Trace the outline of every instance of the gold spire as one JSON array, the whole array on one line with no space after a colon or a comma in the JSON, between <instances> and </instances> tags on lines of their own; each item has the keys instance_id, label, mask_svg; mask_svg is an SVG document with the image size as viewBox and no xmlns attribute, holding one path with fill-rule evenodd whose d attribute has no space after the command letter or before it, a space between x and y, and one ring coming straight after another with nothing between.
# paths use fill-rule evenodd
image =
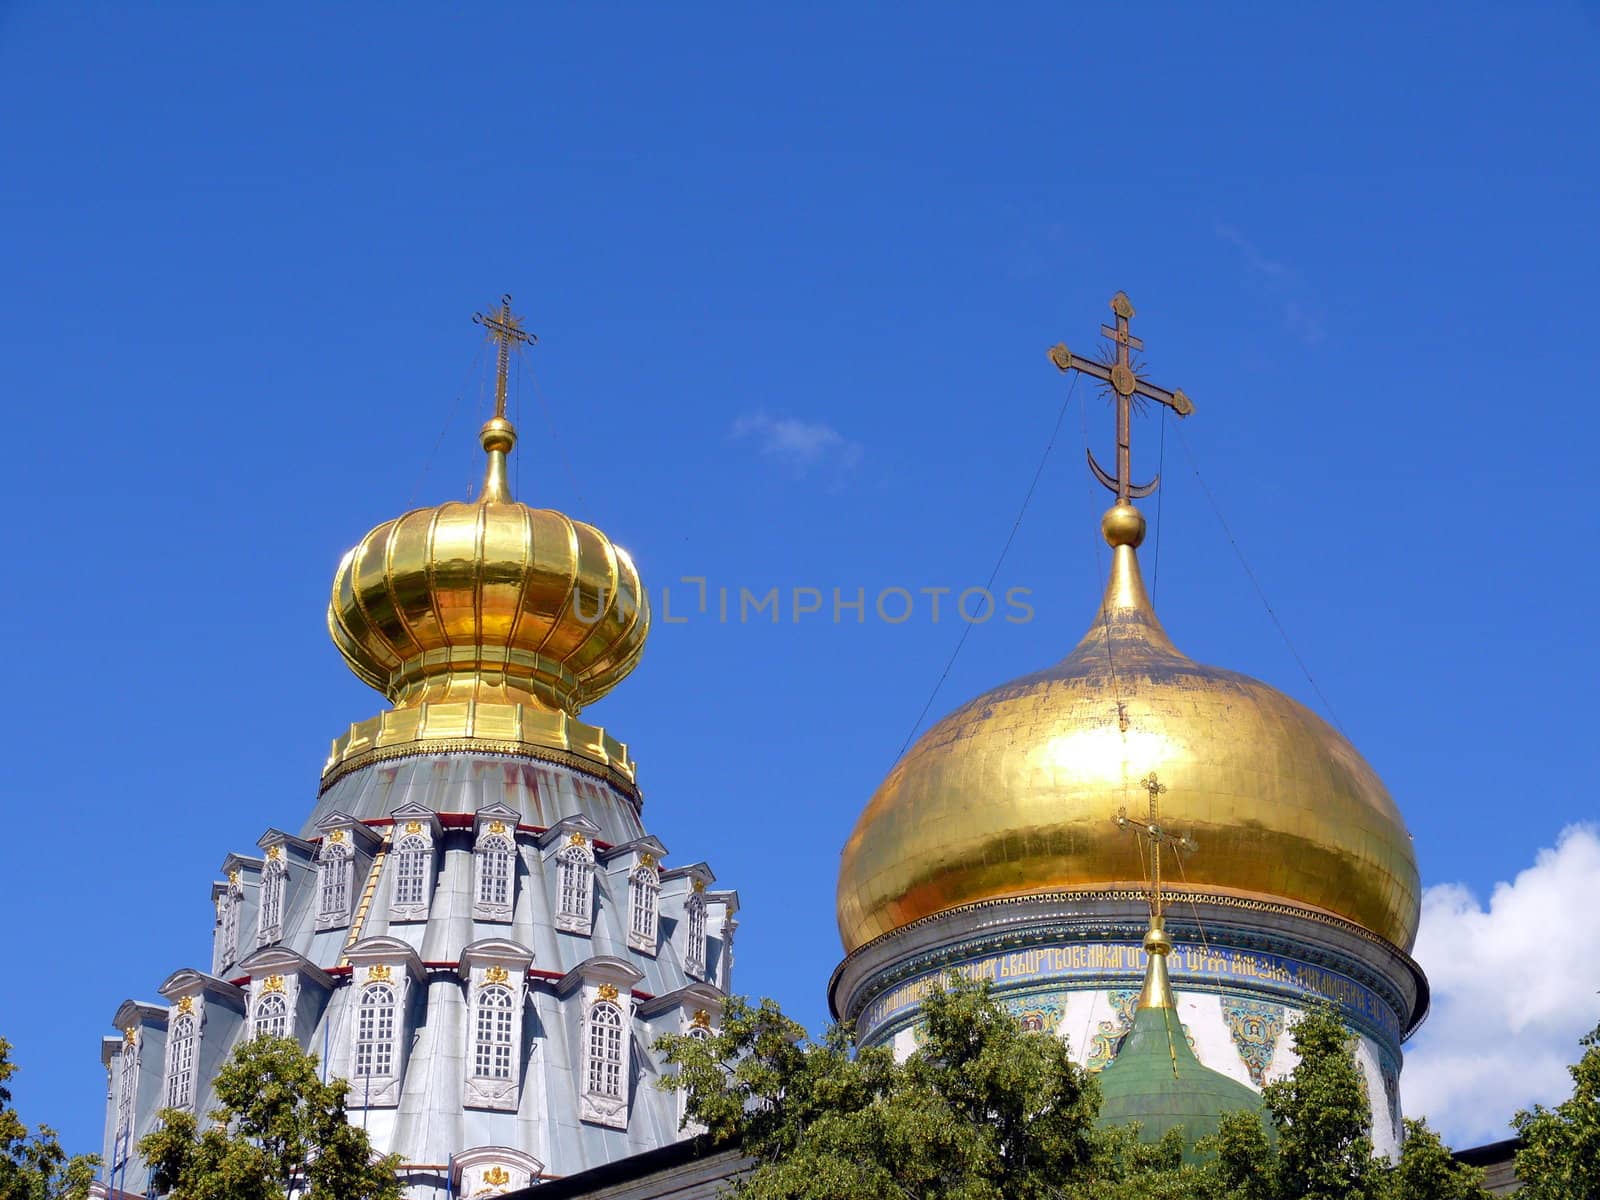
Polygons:
<instances>
[{"instance_id":1,"label":"gold spire","mask_svg":"<svg viewBox=\"0 0 1600 1200\"><path fill-rule=\"evenodd\" d=\"M480 441L489 458L478 503L510 503L512 499L507 470L507 456L517 440L514 426L505 416L510 355L513 348L537 344L537 336L523 329L522 318L511 312L511 296L507 293L501 297L499 308L487 314L475 313L472 320L487 329L489 339L497 345L495 414L480 430Z\"/></svg>"}]
</instances>

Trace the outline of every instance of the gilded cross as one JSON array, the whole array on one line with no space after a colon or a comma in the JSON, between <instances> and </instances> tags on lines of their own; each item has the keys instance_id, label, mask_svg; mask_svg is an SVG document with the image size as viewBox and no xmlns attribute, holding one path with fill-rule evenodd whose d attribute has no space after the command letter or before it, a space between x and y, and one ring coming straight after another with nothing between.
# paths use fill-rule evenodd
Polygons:
<instances>
[{"instance_id":1,"label":"gilded cross","mask_svg":"<svg viewBox=\"0 0 1600 1200\"><path fill-rule=\"evenodd\" d=\"M499 308L487 314L475 313L472 321L486 328L490 340L497 344L496 407L495 416L503 419L505 415L510 352L513 347L537 344L537 337L522 327L522 319L511 312L511 296L507 293L501 297Z\"/></svg>"},{"instance_id":2,"label":"gilded cross","mask_svg":"<svg viewBox=\"0 0 1600 1200\"><path fill-rule=\"evenodd\" d=\"M1151 916L1158 922L1163 910L1161 867L1161 852L1163 847L1170 847L1174 856L1182 852L1194 852L1197 848L1196 843L1186 835L1180 835L1169 832L1160 824L1159 797L1167 791L1166 785L1160 782L1156 773L1152 772L1140 783L1148 795L1147 820L1139 821L1129 817L1125 806L1119 809L1116 822L1120 828L1131 829L1137 837L1148 840L1151 848Z\"/></svg>"},{"instance_id":3,"label":"gilded cross","mask_svg":"<svg viewBox=\"0 0 1600 1200\"><path fill-rule=\"evenodd\" d=\"M1120 290L1109 303L1115 318L1115 326L1102 325L1101 333L1114 343L1114 354L1110 362L1100 362L1071 354L1064 343L1059 343L1049 351L1050 359L1063 373L1075 369L1108 384L1115 396L1117 407L1117 459L1115 476L1105 471L1088 450L1088 463L1096 478L1117 496L1118 503L1125 504L1132 498L1144 497L1154 492L1159 484L1159 475L1146 484L1137 485L1132 482L1130 436L1131 410L1135 397L1152 400L1169 407L1182 418L1195 411L1193 404L1181 390L1169 391L1140 378L1132 362L1130 352L1144 349L1142 340L1131 334L1130 321L1135 314L1130 299Z\"/></svg>"}]
</instances>

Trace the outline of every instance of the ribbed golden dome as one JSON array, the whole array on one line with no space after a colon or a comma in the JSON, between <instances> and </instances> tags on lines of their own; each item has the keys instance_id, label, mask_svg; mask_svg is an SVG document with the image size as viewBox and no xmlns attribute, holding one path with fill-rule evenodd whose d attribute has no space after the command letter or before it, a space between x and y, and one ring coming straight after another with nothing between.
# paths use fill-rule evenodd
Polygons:
<instances>
[{"instance_id":1,"label":"ribbed golden dome","mask_svg":"<svg viewBox=\"0 0 1600 1200\"><path fill-rule=\"evenodd\" d=\"M330 634L352 672L392 701L395 711L357 727L336 745L329 770L370 749L404 744L475 741L556 748L612 765L632 780L624 747L575 719L582 708L605 694L630 672L642 654L650 622L648 600L632 558L597 529L553 510L532 508L511 499L505 461L516 440L511 423L498 416L484 426L481 439L490 461L481 494L475 503L452 502L411 511L376 527L343 557L336 574L328 614Z\"/></svg>"},{"instance_id":2,"label":"ribbed golden dome","mask_svg":"<svg viewBox=\"0 0 1600 1200\"><path fill-rule=\"evenodd\" d=\"M971 903L1034 894L1147 887L1137 847L1113 819L1123 804L1136 814L1146 800L1138 782L1153 771L1170 787L1161 802L1163 826L1191 834L1200 847L1169 882L1178 889L1217 897L1286 903L1343 917L1409 952L1417 927L1421 891L1416 861L1401 816L1378 776L1343 736L1305 707L1253 678L1195 663L1174 648L1148 602L1135 555L1145 524L1135 509L1119 504L1102 523L1114 555L1110 582L1092 627L1072 653L1053 667L994 688L946 717L911 747L873 796L843 849L836 911L846 952L921 918Z\"/></svg>"}]
</instances>

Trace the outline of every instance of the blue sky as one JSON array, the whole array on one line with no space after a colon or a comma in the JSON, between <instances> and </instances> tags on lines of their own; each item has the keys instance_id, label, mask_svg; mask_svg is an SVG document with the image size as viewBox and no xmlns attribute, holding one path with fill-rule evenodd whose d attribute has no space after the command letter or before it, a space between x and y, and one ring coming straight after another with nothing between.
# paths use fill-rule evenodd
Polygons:
<instances>
[{"instance_id":1,"label":"blue sky","mask_svg":"<svg viewBox=\"0 0 1600 1200\"><path fill-rule=\"evenodd\" d=\"M0 614L7 637L0 871L11 897L0 1033L15 1041L23 1117L58 1124L74 1150L96 1144L103 1090L96 1045L118 1003L207 956L210 882L224 855L309 812L329 738L381 707L328 644L322 614L337 557L372 525L414 504L463 495L480 471L476 311L509 289L541 340L520 379L518 496L597 523L633 551L653 593L687 609L684 575L737 589L970 587L985 582L1054 423L1064 387L1043 353L1057 339L1088 352L1116 288L1133 296L1150 372L1196 400L1182 437L1267 595L1346 731L1387 780L1412 828L1425 879L1486 895L1594 811L1596 435L1600 20L1593 5L1342 7L1335 17L1249 6L748 7L44 5L0 4L0 389L8 400ZM837 947L832 891L838 847L906 736L961 631L920 611L910 622L660 623L638 672L588 715L630 742L640 763L650 826L680 859L705 857L744 900L737 982L817 1025ZM1031 588L1035 620L975 627L930 714L1066 653L1088 623L1100 588L1099 493L1082 468L1084 433L1109 461L1110 412L1081 387L996 586ZM1164 465L1157 605L1179 645L1320 705L1235 558L1176 435L1147 420L1135 431L1138 472Z\"/></svg>"}]
</instances>

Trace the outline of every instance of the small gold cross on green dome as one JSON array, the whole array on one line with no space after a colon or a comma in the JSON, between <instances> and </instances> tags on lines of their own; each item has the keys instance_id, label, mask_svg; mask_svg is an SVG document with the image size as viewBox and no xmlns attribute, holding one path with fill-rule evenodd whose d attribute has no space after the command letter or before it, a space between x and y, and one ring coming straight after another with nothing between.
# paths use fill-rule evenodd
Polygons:
<instances>
[{"instance_id":1,"label":"small gold cross on green dome","mask_svg":"<svg viewBox=\"0 0 1600 1200\"><path fill-rule=\"evenodd\" d=\"M1116 495L1119 505L1153 493L1159 484L1159 475L1145 484L1133 484L1131 472L1131 409L1135 397L1153 400L1170 408L1182 418L1195 411L1193 404L1181 390L1167 390L1140 378L1131 360L1130 351L1143 350L1143 340L1131 334L1130 322L1135 313L1130 299L1120 290L1109 302L1116 321L1114 325L1102 325L1101 332L1114 343L1115 353L1110 362L1100 362L1073 355L1062 342L1049 350L1051 361L1063 372L1077 370L1108 384L1115 396L1117 411L1117 467L1115 476L1104 470L1087 450L1089 467L1098 480Z\"/></svg>"},{"instance_id":2,"label":"small gold cross on green dome","mask_svg":"<svg viewBox=\"0 0 1600 1200\"><path fill-rule=\"evenodd\" d=\"M1150 905L1153 922L1159 922L1163 911L1161 852L1164 847L1169 847L1174 857L1183 852L1194 852L1197 848L1196 843L1186 835L1173 834L1163 829L1160 818L1159 797L1168 791L1153 770L1139 785L1149 794L1147 819L1142 822L1129 818L1126 807L1119 808L1116 820L1119 827L1130 830L1140 839L1147 840L1151 848L1150 875L1151 882Z\"/></svg>"}]
</instances>

